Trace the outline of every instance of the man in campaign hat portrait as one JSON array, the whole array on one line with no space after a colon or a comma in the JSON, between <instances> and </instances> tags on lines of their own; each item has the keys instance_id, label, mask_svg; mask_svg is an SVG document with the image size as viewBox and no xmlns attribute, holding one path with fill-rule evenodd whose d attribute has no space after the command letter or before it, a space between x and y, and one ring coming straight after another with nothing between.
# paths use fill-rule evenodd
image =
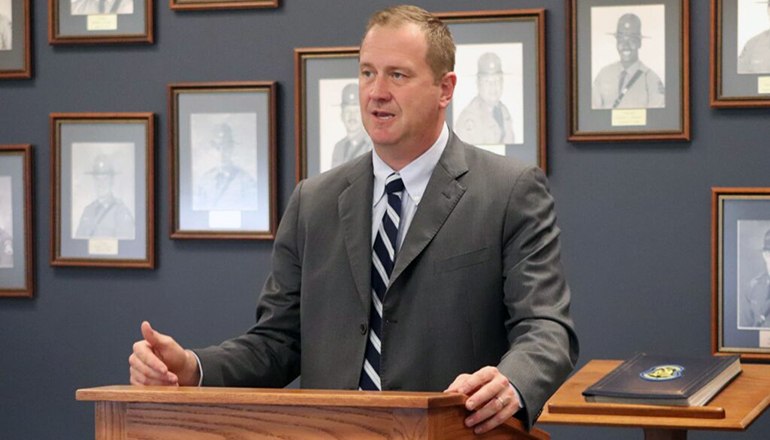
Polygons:
<instances>
[{"instance_id":1,"label":"man in campaign hat portrait","mask_svg":"<svg viewBox=\"0 0 770 440\"><path fill-rule=\"evenodd\" d=\"M493 52L486 52L479 57L477 68L477 95L460 114L454 127L458 137L467 142L479 145L504 144L511 144L515 142L511 113L501 100L503 89L503 74L501 58Z\"/></svg>"},{"instance_id":2,"label":"man in campaign hat portrait","mask_svg":"<svg viewBox=\"0 0 770 440\"><path fill-rule=\"evenodd\" d=\"M10 177L3 175L0 179L0 268L13 268L13 246L12 216L11 193L11 184Z\"/></svg>"},{"instance_id":3,"label":"man in campaign hat portrait","mask_svg":"<svg viewBox=\"0 0 770 440\"><path fill-rule=\"evenodd\" d=\"M362 124L361 115L359 104L359 95L358 84L354 83L350 83L345 86L342 91L341 102L341 119L347 133L345 137L336 143L333 151L332 160L332 168L372 150L372 143Z\"/></svg>"},{"instance_id":4,"label":"man in campaign hat portrait","mask_svg":"<svg viewBox=\"0 0 770 440\"><path fill-rule=\"evenodd\" d=\"M0 50L12 50L12 33L11 4L10 0L0 0ZM3 11L7 11L8 15L4 14ZM3 2L7 5L4 9Z\"/></svg>"},{"instance_id":5,"label":"man in campaign hat portrait","mask_svg":"<svg viewBox=\"0 0 770 440\"><path fill-rule=\"evenodd\" d=\"M253 175L236 164L233 159L234 150L239 143L235 138L231 124L221 123L215 126L210 143L210 147L218 158L218 162L201 176L195 183L193 206L194 210L252 210L257 208L257 183Z\"/></svg>"},{"instance_id":6,"label":"man in campaign hat portrait","mask_svg":"<svg viewBox=\"0 0 770 440\"><path fill-rule=\"evenodd\" d=\"M13 268L13 247L12 236L0 225L0 268Z\"/></svg>"},{"instance_id":7,"label":"man in campaign hat portrait","mask_svg":"<svg viewBox=\"0 0 770 440\"><path fill-rule=\"evenodd\" d=\"M770 73L770 27L764 31L750 39L744 46L739 56L738 63L738 73L745 74ZM767 14L770 22L770 0L764 1L756 1L756 3L767 4Z\"/></svg>"},{"instance_id":8,"label":"man in campaign hat portrait","mask_svg":"<svg viewBox=\"0 0 770 440\"><path fill-rule=\"evenodd\" d=\"M762 255L764 266L764 270L750 281L748 291L744 296L741 309L741 320L740 325L750 327L770 327L770 228L765 233L763 238Z\"/></svg>"},{"instance_id":9,"label":"man in campaign hat portrait","mask_svg":"<svg viewBox=\"0 0 770 440\"><path fill-rule=\"evenodd\" d=\"M95 200L86 206L80 218L74 238L83 239L100 238L123 239L133 239L135 235L135 227L133 215L121 199L115 197L113 190L115 175L118 174L109 158L104 155L99 155L95 159L91 170L85 173L93 177L94 190L97 196Z\"/></svg>"},{"instance_id":10,"label":"man in campaign hat portrait","mask_svg":"<svg viewBox=\"0 0 770 440\"><path fill-rule=\"evenodd\" d=\"M620 60L602 68L594 80L592 90L592 109L634 108L665 108L665 87L659 76L644 64L639 58L639 51L642 46L642 40L647 37L642 35L641 20L636 14L626 13L618 20L616 33L612 34L616 39L616 47Z\"/></svg>"}]
</instances>

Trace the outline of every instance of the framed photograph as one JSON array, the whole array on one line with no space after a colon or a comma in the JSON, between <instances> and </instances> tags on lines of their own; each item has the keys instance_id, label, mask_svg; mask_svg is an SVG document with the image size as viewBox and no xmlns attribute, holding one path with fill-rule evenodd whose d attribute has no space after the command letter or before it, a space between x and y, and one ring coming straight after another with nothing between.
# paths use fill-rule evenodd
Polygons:
<instances>
[{"instance_id":1,"label":"framed photograph","mask_svg":"<svg viewBox=\"0 0 770 440\"><path fill-rule=\"evenodd\" d=\"M170 0L170 9L175 10L205 10L228 9L241 9L264 8L278 8L279 4L279 0Z\"/></svg>"},{"instance_id":2,"label":"framed photograph","mask_svg":"<svg viewBox=\"0 0 770 440\"><path fill-rule=\"evenodd\" d=\"M33 270L34 266L32 213L33 209L32 192L32 150L30 145L0 145L0 297L33 297Z\"/></svg>"},{"instance_id":3,"label":"framed photograph","mask_svg":"<svg viewBox=\"0 0 770 440\"><path fill-rule=\"evenodd\" d=\"M546 154L544 9L530 10L487 11L435 14L447 23L457 45L455 71L459 78L453 100L447 111L447 124L465 141L501 155L516 157L546 169ZM358 99L358 47L338 47L334 48L295 48L296 159L297 181L319 174L371 150L372 144L362 124Z\"/></svg>"},{"instance_id":4,"label":"framed photograph","mask_svg":"<svg viewBox=\"0 0 770 440\"><path fill-rule=\"evenodd\" d=\"M319 174L371 150L372 143L363 126L359 105L358 76L358 47L337 47L333 48L295 48L295 122L296 174L297 182Z\"/></svg>"},{"instance_id":5,"label":"framed photograph","mask_svg":"<svg viewBox=\"0 0 770 440\"><path fill-rule=\"evenodd\" d=\"M567 15L569 23L568 40L568 140L572 142L690 140L689 39L689 0L568 0Z\"/></svg>"},{"instance_id":6,"label":"framed photograph","mask_svg":"<svg viewBox=\"0 0 770 440\"><path fill-rule=\"evenodd\" d=\"M710 102L712 107L770 107L770 2L757 0L711 0L711 79Z\"/></svg>"},{"instance_id":7,"label":"framed photograph","mask_svg":"<svg viewBox=\"0 0 770 440\"><path fill-rule=\"evenodd\" d=\"M712 188L712 353L717 354L740 354L743 359L770 360L770 188Z\"/></svg>"},{"instance_id":8,"label":"framed photograph","mask_svg":"<svg viewBox=\"0 0 770 440\"><path fill-rule=\"evenodd\" d=\"M170 84L168 90L171 146L169 150L170 176L170 237L182 239L244 239L273 240L277 229L276 120L276 83L271 81L257 82L235 82Z\"/></svg>"},{"instance_id":9,"label":"framed photograph","mask_svg":"<svg viewBox=\"0 0 770 440\"><path fill-rule=\"evenodd\" d=\"M481 11L437 13L450 29L456 44L455 72L458 78L452 102L447 111L448 126L464 141L503 156L513 157L547 170L546 139L545 13L543 9L525 10Z\"/></svg>"},{"instance_id":10,"label":"framed photograph","mask_svg":"<svg viewBox=\"0 0 770 440\"><path fill-rule=\"evenodd\" d=\"M155 267L154 186L154 115L150 113L54 113L50 115L51 133L51 180L52 184L51 223L51 266L83 266L151 269Z\"/></svg>"},{"instance_id":11,"label":"framed photograph","mask_svg":"<svg viewBox=\"0 0 770 440\"><path fill-rule=\"evenodd\" d=\"M153 0L49 0L49 44L108 44L141 43L151 44L154 40L153 29Z\"/></svg>"},{"instance_id":12,"label":"framed photograph","mask_svg":"<svg viewBox=\"0 0 770 440\"><path fill-rule=\"evenodd\" d=\"M32 78L31 59L30 0L0 0L0 79L15 79Z\"/></svg>"}]
</instances>

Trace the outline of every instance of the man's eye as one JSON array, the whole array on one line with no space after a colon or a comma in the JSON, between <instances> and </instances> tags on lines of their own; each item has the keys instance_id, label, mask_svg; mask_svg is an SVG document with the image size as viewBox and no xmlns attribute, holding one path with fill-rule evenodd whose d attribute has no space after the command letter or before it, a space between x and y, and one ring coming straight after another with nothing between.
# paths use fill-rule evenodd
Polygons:
<instances>
[{"instance_id":1,"label":"man's eye","mask_svg":"<svg viewBox=\"0 0 770 440\"><path fill-rule=\"evenodd\" d=\"M405 75L399 72L393 72L392 76L396 79L400 79L405 78Z\"/></svg>"}]
</instances>

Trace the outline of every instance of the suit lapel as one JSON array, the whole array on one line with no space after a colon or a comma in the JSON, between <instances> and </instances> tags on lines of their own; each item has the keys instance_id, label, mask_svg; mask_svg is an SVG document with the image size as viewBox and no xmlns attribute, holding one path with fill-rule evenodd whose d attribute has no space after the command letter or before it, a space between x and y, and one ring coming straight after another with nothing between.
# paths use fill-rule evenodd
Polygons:
<instances>
[{"instance_id":1,"label":"suit lapel","mask_svg":"<svg viewBox=\"0 0 770 440\"><path fill-rule=\"evenodd\" d=\"M391 276L390 285L394 283L400 275L428 245L438 232L463 195L466 189L456 179L468 171L464 146L454 134L450 131L450 137L446 148L432 174L425 192L407 232L407 234L397 257L395 266Z\"/></svg>"},{"instance_id":2,"label":"suit lapel","mask_svg":"<svg viewBox=\"0 0 770 440\"><path fill-rule=\"evenodd\" d=\"M367 316L368 316L371 304L371 260L372 256L371 243L372 219L373 173L371 154L365 154L358 161L347 176L351 185L340 194L338 201L338 213L343 229L344 240L353 277Z\"/></svg>"}]
</instances>

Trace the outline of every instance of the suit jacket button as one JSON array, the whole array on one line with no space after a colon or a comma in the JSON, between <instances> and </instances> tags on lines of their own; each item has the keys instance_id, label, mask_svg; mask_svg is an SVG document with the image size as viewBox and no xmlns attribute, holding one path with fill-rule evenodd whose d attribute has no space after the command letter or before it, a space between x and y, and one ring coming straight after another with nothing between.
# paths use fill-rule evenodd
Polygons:
<instances>
[{"instance_id":1,"label":"suit jacket button","mask_svg":"<svg viewBox=\"0 0 770 440\"><path fill-rule=\"evenodd\" d=\"M362 335L366 335L368 331L368 327L366 323L362 323L360 326L360 331Z\"/></svg>"}]
</instances>

